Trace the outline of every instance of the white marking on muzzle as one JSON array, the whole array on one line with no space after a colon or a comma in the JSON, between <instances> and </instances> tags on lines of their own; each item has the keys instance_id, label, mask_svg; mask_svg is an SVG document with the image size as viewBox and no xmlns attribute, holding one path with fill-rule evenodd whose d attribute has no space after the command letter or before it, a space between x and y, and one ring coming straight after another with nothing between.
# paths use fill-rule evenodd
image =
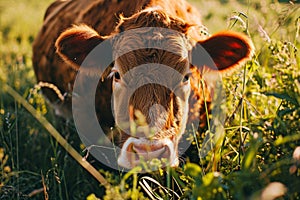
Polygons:
<instances>
[{"instance_id":1,"label":"white marking on muzzle","mask_svg":"<svg viewBox=\"0 0 300 200\"><path fill-rule=\"evenodd\" d=\"M130 137L124 144L121 150L121 152L118 158L118 165L119 165L128 169L137 166L141 164L141 160L146 161L144 162L150 161L155 158L160 159L164 158L168 161L166 164L172 167L178 166L178 158L177 151L173 142L168 138L160 140L149 140L145 138L137 138Z\"/></svg>"}]
</instances>

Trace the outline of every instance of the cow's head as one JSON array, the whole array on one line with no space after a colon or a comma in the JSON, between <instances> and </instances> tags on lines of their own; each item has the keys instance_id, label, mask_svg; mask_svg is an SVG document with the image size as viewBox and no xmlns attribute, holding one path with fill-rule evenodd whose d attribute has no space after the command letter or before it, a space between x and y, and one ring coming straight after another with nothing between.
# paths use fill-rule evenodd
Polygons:
<instances>
[{"instance_id":1,"label":"cow's head","mask_svg":"<svg viewBox=\"0 0 300 200\"><path fill-rule=\"evenodd\" d=\"M251 57L253 46L248 38L240 34L229 32L223 32L212 36L202 41L193 42L188 33L192 26L181 20L170 16L159 10L144 10L128 18L122 17L116 31L112 36L102 37L94 30L85 25L75 26L62 33L56 43L57 52L65 61L77 69L91 50L107 38L113 38L113 53L114 63L109 77L113 78L113 108L116 124L121 130L119 144L122 149L118 159L118 164L127 168L133 167L140 163L141 156L144 161L148 161L154 158L166 158L172 167L178 165L178 142L185 130L189 111L188 99L191 91L190 76L191 72L189 59L196 43L205 49L214 61L215 65L210 67L211 63L205 63L201 64L215 73L229 71ZM129 34L121 35L117 33L129 30L136 30ZM138 29L142 27L157 27L154 29ZM144 48L146 43L151 43L151 48ZM160 45L160 48L153 48L152 44ZM133 50L128 52L128 48Z\"/></svg>"}]
</instances>

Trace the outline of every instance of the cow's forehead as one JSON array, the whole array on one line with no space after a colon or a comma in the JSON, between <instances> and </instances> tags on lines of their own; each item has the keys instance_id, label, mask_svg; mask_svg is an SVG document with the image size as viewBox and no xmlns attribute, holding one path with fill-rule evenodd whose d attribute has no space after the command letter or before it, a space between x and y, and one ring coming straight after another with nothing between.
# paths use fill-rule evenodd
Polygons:
<instances>
[{"instance_id":1,"label":"cow's forehead","mask_svg":"<svg viewBox=\"0 0 300 200\"><path fill-rule=\"evenodd\" d=\"M154 47L158 49L162 49L170 51L178 54L183 56L187 56L188 51L192 48L191 42L186 34L171 29L156 27L143 27L136 29L132 30L128 30L119 34L117 34L113 40L114 54L115 57L119 56L127 52L132 49L132 50L142 48L150 48Z\"/></svg>"},{"instance_id":2,"label":"cow's forehead","mask_svg":"<svg viewBox=\"0 0 300 200\"><path fill-rule=\"evenodd\" d=\"M180 73L184 73L187 65L189 52L191 49L191 45L188 39L185 34L173 30L153 28L143 28L143 29L132 31L128 34L123 34L117 37L113 41L113 52L115 63L117 63L117 67L120 67L125 72L132 68L142 64L151 63L158 63L167 65L173 68L177 68Z\"/></svg>"}]
</instances>

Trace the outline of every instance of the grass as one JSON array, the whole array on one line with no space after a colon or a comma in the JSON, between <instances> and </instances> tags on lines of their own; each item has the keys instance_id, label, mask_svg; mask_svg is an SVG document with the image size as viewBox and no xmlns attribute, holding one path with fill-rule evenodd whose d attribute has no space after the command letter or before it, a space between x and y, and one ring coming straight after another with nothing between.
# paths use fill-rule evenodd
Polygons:
<instances>
[{"instance_id":1,"label":"grass","mask_svg":"<svg viewBox=\"0 0 300 200\"><path fill-rule=\"evenodd\" d=\"M248 34L252 39L256 48L255 57L230 77L223 78L227 96L225 109L227 114L225 129L216 142L215 148L197 164L187 163L176 169L159 170L153 173L137 175L138 167L127 173L114 173L104 169L98 169L110 185L100 185L98 181L66 152L64 148L50 135L45 126L23 107L17 99L11 96L4 88L6 84L19 93L26 102L33 106L38 114L44 116L79 153L84 156L83 149L72 122L67 122L54 116L53 112L35 87L35 80L31 60L31 44L41 25L44 12L51 0L38 1L30 0L25 2L20 0L10 1L0 1L0 154L0 199L123 199L177 199L178 197L190 199L257 199L267 193L268 189L276 186L275 191L284 194L278 199L300 199L300 177L299 161L293 160L293 152L300 143L300 36L300 25L299 4L278 3L277 1L205 1L192 1L202 12L203 21L211 33L226 29L230 29ZM202 147L205 134L193 132L197 140L198 148Z\"/></svg>"}]
</instances>

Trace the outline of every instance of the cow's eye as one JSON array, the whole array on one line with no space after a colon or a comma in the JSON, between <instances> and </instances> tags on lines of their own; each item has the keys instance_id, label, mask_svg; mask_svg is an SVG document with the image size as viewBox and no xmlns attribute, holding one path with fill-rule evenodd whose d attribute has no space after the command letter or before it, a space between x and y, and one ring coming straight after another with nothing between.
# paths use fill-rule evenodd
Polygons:
<instances>
[{"instance_id":1,"label":"cow's eye","mask_svg":"<svg viewBox=\"0 0 300 200\"><path fill-rule=\"evenodd\" d=\"M191 74L189 73L187 74L183 77L182 82L185 83L189 81Z\"/></svg>"},{"instance_id":2,"label":"cow's eye","mask_svg":"<svg viewBox=\"0 0 300 200\"><path fill-rule=\"evenodd\" d=\"M121 80L121 76L119 72L116 68L112 68L111 72L108 76L108 78L113 78L114 81L117 82Z\"/></svg>"},{"instance_id":3,"label":"cow's eye","mask_svg":"<svg viewBox=\"0 0 300 200\"><path fill-rule=\"evenodd\" d=\"M117 72L114 72L114 79L117 81L121 79L121 77L119 73L120 72L115 71Z\"/></svg>"}]
</instances>

